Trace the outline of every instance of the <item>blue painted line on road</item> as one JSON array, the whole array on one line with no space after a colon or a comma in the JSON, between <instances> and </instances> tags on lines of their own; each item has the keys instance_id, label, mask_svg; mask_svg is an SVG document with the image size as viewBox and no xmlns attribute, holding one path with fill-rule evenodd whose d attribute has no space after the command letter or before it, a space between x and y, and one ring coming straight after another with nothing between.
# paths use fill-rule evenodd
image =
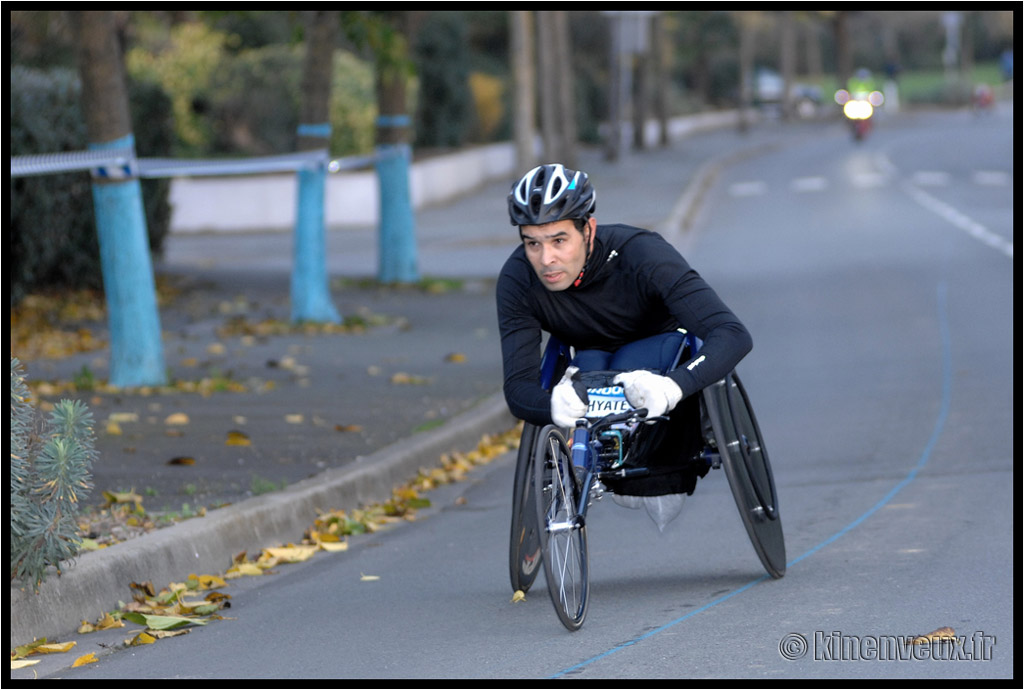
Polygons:
<instances>
[{"instance_id":1,"label":"blue painted line on road","mask_svg":"<svg viewBox=\"0 0 1024 690\"><path fill-rule=\"evenodd\" d=\"M905 487L914 480L929 460L946 423L950 406L952 386L952 355L951 334L947 310L947 284L941 281L937 289L937 306L942 356L942 391L940 407L933 430L917 462L904 479L894 486L881 500L859 517L842 529L787 564L787 569L808 558L854 529L884 506ZM645 634L559 672L550 677L557 678L581 669L625 649L640 643L722 603L747 591L770 577L766 574L720 597L689 613Z\"/></svg>"}]
</instances>

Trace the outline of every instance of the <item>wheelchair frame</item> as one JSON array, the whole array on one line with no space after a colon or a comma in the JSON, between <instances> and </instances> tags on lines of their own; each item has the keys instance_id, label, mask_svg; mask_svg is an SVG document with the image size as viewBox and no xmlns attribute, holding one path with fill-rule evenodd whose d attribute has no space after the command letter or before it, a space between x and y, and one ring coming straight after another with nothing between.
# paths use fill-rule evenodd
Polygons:
<instances>
[{"instance_id":1,"label":"wheelchair frame","mask_svg":"<svg viewBox=\"0 0 1024 690\"><path fill-rule=\"evenodd\" d=\"M528 591L543 563L549 593L560 620L570 630L579 630L586 615L589 585L586 545L585 514L599 484L593 471L586 481L586 491L572 487L572 453L598 453L597 445L585 451L574 441L570 452L569 441L553 425L542 429L526 422L522 433L515 471L509 557L510 579L514 591ZM702 455L712 469L724 469L747 534L765 570L774 578L784 577L786 567L784 538L774 479L763 439L744 387L735 371L703 390L700 401L701 429L705 440ZM542 362L542 384L547 390L559 379L572 358L570 349L552 336L548 341ZM676 359L676 365L686 353L699 351L700 340L688 333ZM550 513L554 507L565 513L555 518ZM593 470L598 460L595 456L588 462ZM550 535L557 534L563 550ZM553 495L562 491L561 500Z\"/></svg>"}]
</instances>

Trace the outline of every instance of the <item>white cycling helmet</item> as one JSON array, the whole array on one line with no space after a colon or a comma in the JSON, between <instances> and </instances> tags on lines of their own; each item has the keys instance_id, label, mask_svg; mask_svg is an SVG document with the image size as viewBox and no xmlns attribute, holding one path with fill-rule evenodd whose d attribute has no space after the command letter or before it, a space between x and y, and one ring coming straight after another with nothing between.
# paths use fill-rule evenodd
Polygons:
<instances>
[{"instance_id":1,"label":"white cycling helmet","mask_svg":"<svg viewBox=\"0 0 1024 690\"><path fill-rule=\"evenodd\" d=\"M532 169L513 186L508 196L510 221L512 225L540 225L566 219L588 218L595 210L596 193L585 172L571 170L560 164L547 164Z\"/></svg>"}]
</instances>

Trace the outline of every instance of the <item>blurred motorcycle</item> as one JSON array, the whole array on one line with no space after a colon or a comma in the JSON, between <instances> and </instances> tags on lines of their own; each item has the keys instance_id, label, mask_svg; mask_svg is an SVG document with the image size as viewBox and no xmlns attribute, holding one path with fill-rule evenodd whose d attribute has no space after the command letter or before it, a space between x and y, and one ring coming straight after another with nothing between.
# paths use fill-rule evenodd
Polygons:
<instances>
[{"instance_id":1,"label":"blurred motorcycle","mask_svg":"<svg viewBox=\"0 0 1024 690\"><path fill-rule=\"evenodd\" d=\"M843 108L843 112L849 123L855 140L860 141L864 139L871 130L874 110L884 104L884 95L878 91L852 94L845 89L839 89L835 95L835 101Z\"/></svg>"}]
</instances>

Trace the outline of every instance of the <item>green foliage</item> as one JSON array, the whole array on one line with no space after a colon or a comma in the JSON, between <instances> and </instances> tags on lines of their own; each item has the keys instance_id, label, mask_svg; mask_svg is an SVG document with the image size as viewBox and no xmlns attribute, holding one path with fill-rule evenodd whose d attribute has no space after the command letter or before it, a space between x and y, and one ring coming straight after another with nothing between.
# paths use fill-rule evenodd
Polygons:
<instances>
[{"instance_id":1,"label":"green foliage","mask_svg":"<svg viewBox=\"0 0 1024 690\"><path fill-rule=\"evenodd\" d=\"M349 52L337 51L334 58L334 70L330 111L332 127L331 150L334 155L363 155L373 151L375 139L375 119L377 112L372 67Z\"/></svg>"},{"instance_id":2,"label":"green foliage","mask_svg":"<svg viewBox=\"0 0 1024 690\"><path fill-rule=\"evenodd\" d=\"M152 30L145 35L143 42L130 50L125 61L132 79L165 90L173 104L175 152L180 157L267 155L294 151L303 94L301 88L305 45L291 41L252 46L257 37L244 38L191 22L180 24L162 33ZM375 106L372 66L347 51L335 52L331 107L332 138L330 148L332 155L366 154L373 150ZM217 25L234 26L248 13L223 13Z\"/></svg>"},{"instance_id":3,"label":"green foliage","mask_svg":"<svg viewBox=\"0 0 1024 690\"><path fill-rule=\"evenodd\" d=\"M176 135L186 153L207 150L212 134L208 120L202 116L211 90L211 83L220 69L228 36L197 22L186 22L175 26L169 31L163 48L155 51L139 47L131 48L125 56L126 70L133 79L147 83L159 84L171 99Z\"/></svg>"},{"instance_id":4,"label":"green foliage","mask_svg":"<svg viewBox=\"0 0 1024 690\"><path fill-rule=\"evenodd\" d=\"M233 56L221 55L219 67L211 77L208 91L202 95L208 128L213 134L207 146L207 151L214 154L247 153L253 155L264 155L294 150L302 94L300 89L303 58L302 46L274 45L242 51Z\"/></svg>"},{"instance_id":5,"label":"green foliage","mask_svg":"<svg viewBox=\"0 0 1024 690\"><path fill-rule=\"evenodd\" d=\"M11 303L15 304L32 291L65 287L99 289L103 285L89 174L83 172L11 178L9 240ZM15 66L11 70L10 107L10 137L11 155L31 155L85 150L89 144L80 102L80 86L76 73L65 69L42 71ZM140 156L165 156L170 154L171 136L168 103L161 90L144 85L129 84L129 94L137 151ZM170 226L169 182L165 180L143 180L142 187L147 228L151 249L159 251Z\"/></svg>"},{"instance_id":6,"label":"green foliage","mask_svg":"<svg viewBox=\"0 0 1024 690\"><path fill-rule=\"evenodd\" d=\"M420 81L418 108L416 120L416 144L428 147L453 147L463 144L472 121L472 95L469 89L469 58L465 20L457 13L431 13L420 32L415 48L415 59Z\"/></svg>"},{"instance_id":7,"label":"green foliage","mask_svg":"<svg viewBox=\"0 0 1024 690\"><path fill-rule=\"evenodd\" d=\"M80 543L77 524L80 502L91 490L91 469L96 457L91 414L82 402L63 400L57 404L40 431L35 430L35 415L19 361L11 358L10 505L11 578L38 589L51 565L60 574L64 563L77 555Z\"/></svg>"}]
</instances>

